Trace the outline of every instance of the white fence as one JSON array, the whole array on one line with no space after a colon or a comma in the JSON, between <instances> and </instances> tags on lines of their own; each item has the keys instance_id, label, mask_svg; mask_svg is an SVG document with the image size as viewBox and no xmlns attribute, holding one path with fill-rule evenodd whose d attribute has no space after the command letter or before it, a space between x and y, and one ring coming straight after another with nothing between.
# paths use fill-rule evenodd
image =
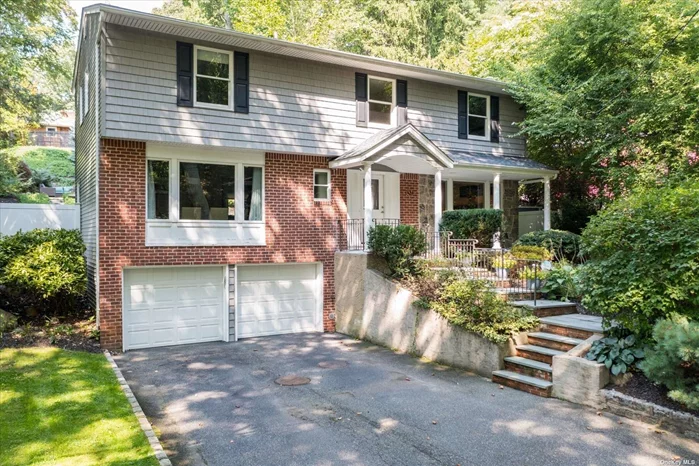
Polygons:
<instances>
[{"instance_id":1,"label":"white fence","mask_svg":"<svg viewBox=\"0 0 699 466\"><path fill-rule=\"evenodd\" d=\"M521 236L532 231L539 231L544 229L543 225L544 217L543 210L525 211L519 212L519 236Z\"/></svg>"},{"instance_id":2,"label":"white fence","mask_svg":"<svg viewBox=\"0 0 699 466\"><path fill-rule=\"evenodd\" d=\"M0 234L5 235L11 235L21 230L26 231L42 228L63 229L80 229L80 205L40 204L0 203Z\"/></svg>"}]
</instances>

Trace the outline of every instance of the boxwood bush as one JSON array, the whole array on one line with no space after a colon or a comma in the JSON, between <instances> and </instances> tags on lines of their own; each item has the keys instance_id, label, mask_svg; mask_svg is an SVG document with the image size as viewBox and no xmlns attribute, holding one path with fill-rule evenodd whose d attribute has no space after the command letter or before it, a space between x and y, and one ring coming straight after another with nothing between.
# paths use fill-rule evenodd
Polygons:
<instances>
[{"instance_id":1,"label":"boxwood bush","mask_svg":"<svg viewBox=\"0 0 699 466\"><path fill-rule=\"evenodd\" d=\"M583 251L588 260L581 270L581 281L584 305L590 310L603 316L607 322L615 321L637 334L643 339L649 336L655 322L674 313L684 314L691 319L699 319L699 183L690 179L680 184L639 188L625 197L617 199L593 218L583 232Z\"/></svg>"},{"instance_id":2,"label":"boxwood bush","mask_svg":"<svg viewBox=\"0 0 699 466\"><path fill-rule=\"evenodd\" d=\"M392 275L399 278L419 274L420 269L416 257L421 255L427 250L427 243L424 233L411 225L401 225L394 227L386 225L378 225L369 229L368 247L373 253L386 260L387 265Z\"/></svg>"},{"instance_id":3,"label":"boxwood bush","mask_svg":"<svg viewBox=\"0 0 699 466\"><path fill-rule=\"evenodd\" d=\"M0 285L2 285L2 296L14 311L27 313L32 312L47 315L63 314L72 311L78 299L85 293L87 280L85 263L83 255L85 248L79 230L60 230L38 229L0 238Z\"/></svg>"},{"instance_id":4,"label":"boxwood bush","mask_svg":"<svg viewBox=\"0 0 699 466\"><path fill-rule=\"evenodd\" d=\"M492 247L492 240L495 233L502 230L503 216L502 210L496 209L468 209L462 210L447 211L443 213L440 229L444 231L451 231L453 234L452 238L463 239L477 239L479 247Z\"/></svg>"},{"instance_id":5,"label":"boxwood bush","mask_svg":"<svg viewBox=\"0 0 699 466\"><path fill-rule=\"evenodd\" d=\"M524 234L515 242L515 246L532 246L545 247L554 255L557 260L565 259L571 262L575 262L580 260L581 238L580 236L570 232L559 230L548 230L546 231L535 231Z\"/></svg>"}]
</instances>

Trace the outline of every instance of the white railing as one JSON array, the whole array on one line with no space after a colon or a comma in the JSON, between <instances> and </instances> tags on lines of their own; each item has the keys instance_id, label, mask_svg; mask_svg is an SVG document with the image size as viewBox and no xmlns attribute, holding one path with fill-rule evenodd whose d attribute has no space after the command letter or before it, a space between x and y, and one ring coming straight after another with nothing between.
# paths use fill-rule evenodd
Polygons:
<instances>
[{"instance_id":1,"label":"white railing","mask_svg":"<svg viewBox=\"0 0 699 466\"><path fill-rule=\"evenodd\" d=\"M42 204L0 203L0 234L5 235L11 235L20 231L27 231L40 228L61 229L80 229L80 205Z\"/></svg>"}]
</instances>

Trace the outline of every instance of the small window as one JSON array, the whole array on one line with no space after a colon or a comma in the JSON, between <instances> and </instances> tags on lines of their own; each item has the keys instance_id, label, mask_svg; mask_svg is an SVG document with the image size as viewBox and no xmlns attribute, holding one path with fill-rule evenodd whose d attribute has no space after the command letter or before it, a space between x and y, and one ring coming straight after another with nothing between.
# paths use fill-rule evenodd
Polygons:
<instances>
[{"instance_id":1,"label":"small window","mask_svg":"<svg viewBox=\"0 0 699 466\"><path fill-rule=\"evenodd\" d=\"M262 198L262 181L263 175L261 167L244 167L244 219L251 221L258 221L262 220L263 199Z\"/></svg>"},{"instance_id":2,"label":"small window","mask_svg":"<svg viewBox=\"0 0 699 466\"><path fill-rule=\"evenodd\" d=\"M330 200L330 170L314 170L314 184L313 188L314 192L314 201L325 201Z\"/></svg>"},{"instance_id":3,"label":"small window","mask_svg":"<svg viewBox=\"0 0 699 466\"><path fill-rule=\"evenodd\" d=\"M53 133L57 132L57 128L55 127L46 127L46 132Z\"/></svg>"},{"instance_id":4,"label":"small window","mask_svg":"<svg viewBox=\"0 0 699 466\"><path fill-rule=\"evenodd\" d=\"M169 161L149 160L147 167L147 219L169 219Z\"/></svg>"},{"instance_id":5,"label":"small window","mask_svg":"<svg viewBox=\"0 0 699 466\"><path fill-rule=\"evenodd\" d=\"M488 97L469 93L468 98L468 136L477 139L489 139L489 101Z\"/></svg>"},{"instance_id":6,"label":"small window","mask_svg":"<svg viewBox=\"0 0 699 466\"><path fill-rule=\"evenodd\" d=\"M84 104L83 109L83 115L87 115L89 112L89 75L87 71L86 71L84 75L84 79L83 90L84 94L83 103Z\"/></svg>"},{"instance_id":7,"label":"small window","mask_svg":"<svg viewBox=\"0 0 699 466\"><path fill-rule=\"evenodd\" d=\"M198 163L180 162L180 220L235 220L235 166L204 163Z\"/></svg>"},{"instance_id":8,"label":"small window","mask_svg":"<svg viewBox=\"0 0 699 466\"><path fill-rule=\"evenodd\" d=\"M390 80L373 77L368 77L369 122L377 124L388 125L392 124L392 117L394 102L394 81Z\"/></svg>"},{"instance_id":9,"label":"small window","mask_svg":"<svg viewBox=\"0 0 699 466\"><path fill-rule=\"evenodd\" d=\"M195 103L200 104L230 108L231 98L231 92L232 52L218 50L198 47L195 47Z\"/></svg>"}]
</instances>

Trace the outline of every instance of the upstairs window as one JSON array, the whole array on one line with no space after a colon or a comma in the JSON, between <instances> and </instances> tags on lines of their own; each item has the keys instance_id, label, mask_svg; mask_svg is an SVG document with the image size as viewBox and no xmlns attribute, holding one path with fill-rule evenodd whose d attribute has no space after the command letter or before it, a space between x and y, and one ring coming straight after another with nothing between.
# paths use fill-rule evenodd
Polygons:
<instances>
[{"instance_id":1,"label":"upstairs window","mask_svg":"<svg viewBox=\"0 0 699 466\"><path fill-rule=\"evenodd\" d=\"M489 99L487 96L469 93L468 96L468 137L472 139L478 139L489 140L490 136L489 134L490 126L489 120L490 116Z\"/></svg>"},{"instance_id":2,"label":"upstairs window","mask_svg":"<svg viewBox=\"0 0 699 466\"><path fill-rule=\"evenodd\" d=\"M393 111L395 104L395 81L388 79L369 76L368 81L369 123L384 125L390 125L393 120Z\"/></svg>"},{"instance_id":3,"label":"upstairs window","mask_svg":"<svg viewBox=\"0 0 699 466\"><path fill-rule=\"evenodd\" d=\"M194 87L195 103L200 106L205 106L230 108L232 100L232 59L233 53L228 51L219 50L195 46L194 51L195 74Z\"/></svg>"},{"instance_id":4,"label":"upstairs window","mask_svg":"<svg viewBox=\"0 0 699 466\"><path fill-rule=\"evenodd\" d=\"M314 193L314 201L326 201L330 200L330 170L314 170L314 183L313 187Z\"/></svg>"}]
</instances>

